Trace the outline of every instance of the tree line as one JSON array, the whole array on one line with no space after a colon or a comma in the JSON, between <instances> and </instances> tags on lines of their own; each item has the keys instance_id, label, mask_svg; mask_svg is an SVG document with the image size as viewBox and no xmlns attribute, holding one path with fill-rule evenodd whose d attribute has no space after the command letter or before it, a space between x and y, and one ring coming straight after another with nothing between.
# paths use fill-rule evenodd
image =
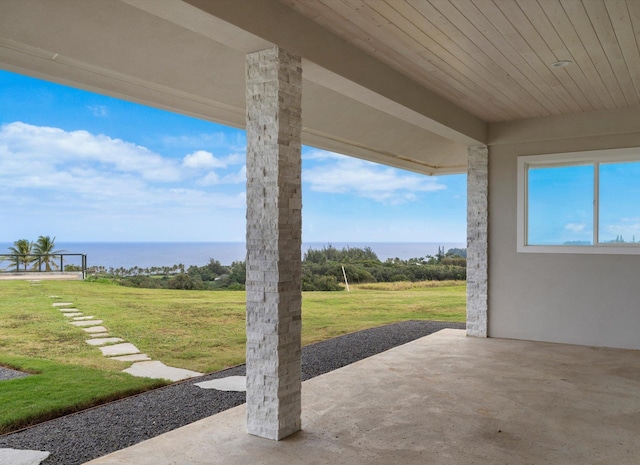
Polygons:
<instances>
[{"instance_id":1,"label":"tree line","mask_svg":"<svg viewBox=\"0 0 640 465\"><path fill-rule=\"evenodd\" d=\"M143 288L160 289L207 290L244 290L246 270L245 262L234 262L229 266L224 266L217 260L211 258L208 264L201 266L191 266L186 269L182 264L165 267L153 267L147 268L135 267L128 269L121 268L106 270L102 267L94 267L88 269L90 280L107 280L114 281L123 286Z\"/></svg>"},{"instance_id":2,"label":"tree line","mask_svg":"<svg viewBox=\"0 0 640 465\"><path fill-rule=\"evenodd\" d=\"M310 249L304 254L302 262L302 291L338 291L344 289L344 275L350 283L440 280L466 280L466 249L449 249L446 253L441 246L437 254L404 260L397 258L381 261L370 247L337 249L331 245L320 249ZM201 290L243 290L245 286L246 264L242 261L233 263L229 266L222 265L219 261L211 258L208 264L201 266L191 266L185 269L184 265L175 265L171 267L132 268L128 269L120 268L107 270L102 267L89 268L90 279L115 281L124 286L150 288Z\"/></svg>"},{"instance_id":3,"label":"tree line","mask_svg":"<svg viewBox=\"0 0 640 465\"><path fill-rule=\"evenodd\" d=\"M304 253L302 261L302 291L343 291L345 278L351 283L441 280L466 280L466 249L453 248L446 251L439 246L437 254L403 260L395 257L382 262L370 247L338 249L330 245L320 249L310 249ZM124 286L143 288L201 290L243 290L245 286L246 265L244 261L235 262L228 266L223 265L217 260L211 258L205 266L190 266L186 268L183 263L171 266L118 268L95 266L88 269L89 280L115 282ZM14 242L14 246L9 248L10 254L0 256L0 260L9 261L16 271L43 269L49 271L60 269L55 258L65 251L55 249L55 237L39 236L35 242L23 239ZM72 271L73 265L67 265L65 269Z\"/></svg>"},{"instance_id":4,"label":"tree line","mask_svg":"<svg viewBox=\"0 0 640 465\"><path fill-rule=\"evenodd\" d=\"M435 256L428 255L404 260L397 258L391 258L381 262L371 248L344 248L339 250L331 246L318 250L309 250L304 256L302 268L302 280L303 290L343 290L342 282L345 274L349 283L389 282L408 281L413 282L431 280L466 280L466 249L450 249L445 253L444 248L439 247L438 252Z\"/></svg>"}]
</instances>

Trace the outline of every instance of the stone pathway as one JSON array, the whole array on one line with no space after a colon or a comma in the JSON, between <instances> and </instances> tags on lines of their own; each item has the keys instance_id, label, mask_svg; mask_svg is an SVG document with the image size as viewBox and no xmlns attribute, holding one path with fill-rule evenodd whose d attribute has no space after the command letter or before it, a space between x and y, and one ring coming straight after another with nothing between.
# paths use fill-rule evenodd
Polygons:
<instances>
[{"instance_id":1,"label":"stone pathway","mask_svg":"<svg viewBox=\"0 0 640 465\"><path fill-rule=\"evenodd\" d=\"M70 324L82 328L90 338L86 342L91 345L97 347L105 357L124 362L134 362L130 367L122 370L132 376L167 379L173 381L178 381L204 375L201 373L184 369L166 366L162 362L152 360L148 355L143 353L133 344L125 342L122 338L110 336L106 327L102 325L103 321L97 319L93 316L86 316L70 302L56 302L52 305L60 310L64 316L70 319ZM193 384L204 389L214 389L224 391L236 391L241 392L246 391L246 376L233 376L225 378ZM60 296L50 295L50 299L60 299Z\"/></svg>"},{"instance_id":2,"label":"stone pathway","mask_svg":"<svg viewBox=\"0 0 640 465\"><path fill-rule=\"evenodd\" d=\"M28 373L0 366L0 381L2 381L20 378L30 376L30 374ZM2 462L0 462L0 465L2 465Z\"/></svg>"},{"instance_id":3,"label":"stone pathway","mask_svg":"<svg viewBox=\"0 0 640 465\"><path fill-rule=\"evenodd\" d=\"M0 448L0 464L5 465L38 465L50 455L50 452L46 451L25 450L21 450L4 448Z\"/></svg>"},{"instance_id":4,"label":"stone pathway","mask_svg":"<svg viewBox=\"0 0 640 465\"><path fill-rule=\"evenodd\" d=\"M166 366L161 361L153 361L148 355L143 353L134 345L125 341L121 338L111 336L108 330L103 324L103 320L97 319L91 315L85 315L71 302L55 302L51 305L57 308L68 320L70 324L83 330L90 339L86 340L87 344L97 347L105 357L124 362L133 362L131 366L123 370L133 376L166 379L173 381L178 381L203 375L201 373L184 369ZM59 296L48 296L53 299L59 299Z\"/></svg>"},{"instance_id":5,"label":"stone pathway","mask_svg":"<svg viewBox=\"0 0 640 465\"><path fill-rule=\"evenodd\" d=\"M221 378L195 383L193 384L203 389L214 389L222 391L246 392L246 376L230 376L228 377Z\"/></svg>"},{"instance_id":6,"label":"stone pathway","mask_svg":"<svg viewBox=\"0 0 640 465\"><path fill-rule=\"evenodd\" d=\"M58 309L68 320L70 324L83 330L90 339L85 340L87 344L99 348L105 357L124 362L133 362L131 366L122 371L138 377L159 378L177 381L204 375L201 373L184 369L166 366L161 361L153 361L148 355L143 353L133 344L125 342L122 338L110 336L107 328L102 325L103 321L96 318L92 315L85 315L71 302L55 302L51 305ZM50 455L50 451L25 450L6 448L0 448L0 465L39 465ZM0 380L29 375L3 368ZM245 383L235 380L234 386L246 391ZM49 295L50 299L61 299L55 295ZM201 386L208 389L215 389L215 386ZM230 386L225 385L223 390L236 390L234 389L225 389ZM29 285L38 285L40 281L34 282Z\"/></svg>"},{"instance_id":7,"label":"stone pathway","mask_svg":"<svg viewBox=\"0 0 640 465\"><path fill-rule=\"evenodd\" d=\"M146 354L141 353L137 347L121 338L110 335L108 329L102 325L103 321L97 319L92 315L85 315L71 302L55 302L51 305L58 309L68 320L70 324L83 330L89 338L86 343L99 349L105 357L124 362L133 362L130 367L122 370L130 375L148 378L160 378L175 381L202 376L203 373L168 366L158 360L153 360ZM38 465L48 457L51 452L34 450L4 449L0 447L0 465ZM194 384L203 389L217 389L223 391L246 391L246 376L231 376L226 378ZM50 299L60 299L55 295L49 295Z\"/></svg>"}]
</instances>

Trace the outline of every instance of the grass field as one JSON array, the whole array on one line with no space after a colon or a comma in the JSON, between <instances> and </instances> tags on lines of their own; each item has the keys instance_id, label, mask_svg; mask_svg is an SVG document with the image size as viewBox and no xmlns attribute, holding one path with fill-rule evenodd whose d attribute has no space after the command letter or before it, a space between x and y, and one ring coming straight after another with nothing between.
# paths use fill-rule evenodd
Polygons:
<instances>
[{"instance_id":1,"label":"grass field","mask_svg":"<svg viewBox=\"0 0 640 465\"><path fill-rule=\"evenodd\" d=\"M0 281L0 365L28 371L39 375L0 382L0 433L22 426L158 386L160 381L133 377L120 372L130 364L104 358L99 350L85 343L85 332L68 324L67 320L52 304L51 294L73 304L83 313L103 320L111 335L132 343L153 358L171 366L209 372L244 362L245 340L245 293L238 291L211 292L134 289L107 283L72 281L43 281L40 286L30 286L26 281ZM446 321L465 321L465 285L458 282L439 283L399 283L354 286L351 292L303 292L303 345L358 330L409 319L424 319Z\"/></svg>"}]
</instances>

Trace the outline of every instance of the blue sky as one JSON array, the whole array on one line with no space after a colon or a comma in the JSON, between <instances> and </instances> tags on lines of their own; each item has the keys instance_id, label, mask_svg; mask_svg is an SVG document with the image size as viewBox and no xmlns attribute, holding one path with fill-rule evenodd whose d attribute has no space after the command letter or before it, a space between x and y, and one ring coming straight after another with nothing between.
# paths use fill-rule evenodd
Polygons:
<instances>
[{"instance_id":1,"label":"blue sky","mask_svg":"<svg viewBox=\"0 0 640 465\"><path fill-rule=\"evenodd\" d=\"M529 230L528 243L534 245L560 245L566 242L593 242L594 216L594 177L597 169L599 174L598 225L599 242L609 242L621 239L626 242L640 241L640 205L637 201L640 197L640 162L616 162L609 163L533 168L529 169Z\"/></svg>"},{"instance_id":2,"label":"blue sky","mask_svg":"<svg viewBox=\"0 0 640 465\"><path fill-rule=\"evenodd\" d=\"M587 165L580 166L568 166L549 168L533 168L529 170L529 244L539 245L548 244L562 244L569 241L592 242L593 238L593 166Z\"/></svg>"},{"instance_id":3,"label":"blue sky","mask_svg":"<svg viewBox=\"0 0 640 465\"><path fill-rule=\"evenodd\" d=\"M2 208L0 242L11 242L21 238L34 239L41 235L55 236L58 242L193 241L243 241L245 236L245 135L244 131L7 72L0 71L0 204ZM466 175L428 177L309 147L303 147L303 240L307 242L466 242Z\"/></svg>"},{"instance_id":4,"label":"blue sky","mask_svg":"<svg viewBox=\"0 0 640 465\"><path fill-rule=\"evenodd\" d=\"M600 227L599 234L601 242L615 240L619 234L625 242L640 241L640 197L640 162L627 162L625 163L609 163L600 165L599 180L600 189L599 194L599 219Z\"/></svg>"}]
</instances>

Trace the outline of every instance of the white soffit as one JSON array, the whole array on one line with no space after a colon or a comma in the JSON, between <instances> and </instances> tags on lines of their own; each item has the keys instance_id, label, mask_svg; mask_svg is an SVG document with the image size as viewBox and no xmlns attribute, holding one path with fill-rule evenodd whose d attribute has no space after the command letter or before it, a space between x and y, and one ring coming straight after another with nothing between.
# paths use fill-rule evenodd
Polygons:
<instances>
[{"instance_id":1,"label":"white soffit","mask_svg":"<svg viewBox=\"0 0 640 465\"><path fill-rule=\"evenodd\" d=\"M128 0L104 2L21 0L0 0L0 67L9 70L237 127L245 127L244 69L246 51L272 46L270 42L179 0ZM426 174L466 172L466 144L476 140L417 110L428 101L420 103L413 108L395 100L391 92L384 95L305 59L303 95L303 143ZM483 123L475 126L476 133L485 136ZM414 96L416 100L431 93L416 85L415 89L423 89L426 94ZM442 121L453 116L445 112ZM391 76L402 76L392 71Z\"/></svg>"},{"instance_id":2,"label":"white soffit","mask_svg":"<svg viewBox=\"0 0 640 465\"><path fill-rule=\"evenodd\" d=\"M461 173L466 171L466 145L448 140L431 132L434 128L434 123L430 118L309 61L303 58L303 142L310 145L405 169L427 174ZM269 47L273 44L214 16L205 14L199 9L179 0L167 0L160 2L153 0L121 0L124 2L193 31L244 54ZM449 128L442 128L446 134L455 135ZM470 143L478 143L471 139L465 140ZM399 124L399 120L408 124Z\"/></svg>"},{"instance_id":3,"label":"white soffit","mask_svg":"<svg viewBox=\"0 0 640 465\"><path fill-rule=\"evenodd\" d=\"M203 36L156 17L118 1L94 2L63 0L53 2L37 0L0 1L0 64L2 68L89 90L236 126L244 126L244 86L237 80L244 81L244 57L236 52Z\"/></svg>"}]
</instances>

